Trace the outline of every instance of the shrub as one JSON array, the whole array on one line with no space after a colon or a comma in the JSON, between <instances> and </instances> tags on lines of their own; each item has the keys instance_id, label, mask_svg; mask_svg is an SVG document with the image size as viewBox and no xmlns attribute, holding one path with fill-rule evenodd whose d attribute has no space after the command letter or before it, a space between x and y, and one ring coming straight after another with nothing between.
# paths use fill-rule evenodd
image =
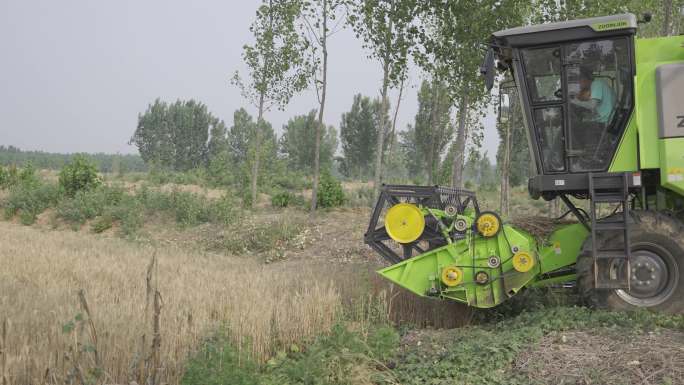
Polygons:
<instances>
[{"instance_id":1,"label":"shrub","mask_svg":"<svg viewBox=\"0 0 684 385\"><path fill-rule=\"evenodd\" d=\"M0 188L1 188L5 189L9 182L9 171L4 168L5 167L0 166Z\"/></svg>"},{"instance_id":2,"label":"shrub","mask_svg":"<svg viewBox=\"0 0 684 385\"><path fill-rule=\"evenodd\" d=\"M317 205L324 208L335 207L342 205L345 199L341 183L328 172L323 172L320 179L317 196Z\"/></svg>"},{"instance_id":3,"label":"shrub","mask_svg":"<svg viewBox=\"0 0 684 385\"><path fill-rule=\"evenodd\" d=\"M118 205L125 196L124 190L117 187L101 186L95 189L77 191L73 197L66 197L58 203L56 210L57 217L62 219L78 228L87 220L93 219L98 216L102 215L107 207Z\"/></svg>"},{"instance_id":4,"label":"shrub","mask_svg":"<svg viewBox=\"0 0 684 385\"><path fill-rule=\"evenodd\" d=\"M293 203L295 198L294 194L286 191L283 191L276 193L272 196L271 201L271 205L274 207L287 207Z\"/></svg>"},{"instance_id":5,"label":"shrub","mask_svg":"<svg viewBox=\"0 0 684 385\"><path fill-rule=\"evenodd\" d=\"M0 188L7 189L22 183L27 184L36 183L39 181L37 175L36 177L35 169L30 162L26 166L19 170L14 164L6 168L0 166Z\"/></svg>"},{"instance_id":6,"label":"shrub","mask_svg":"<svg viewBox=\"0 0 684 385\"><path fill-rule=\"evenodd\" d=\"M272 186L277 189L288 190L301 190L310 187L310 183L308 183L302 174L297 172L284 172L282 173L278 173L274 175L270 179Z\"/></svg>"},{"instance_id":7,"label":"shrub","mask_svg":"<svg viewBox=\"0 0 684 385\"><path fill-rule=\"evenodd\" d=\"M26 225L34 223L37 216L47 208L55 205L59 197L59 191L55 185L43 183L39 181L20 183L14 186L10 189L10 193L3 205L5 210L5 217L10 218L19 213L21 222Z\"/></svg>"},{"instance_id":8,"label":"shrub","mask_svg":"<svg viewBox=\"0 0 684 385\"><path fill-rule=\"evenodd\" d=\"M59 174L59 184L68 196L73 196L78 192L91 190L101 185L101 180L97 173L97 169L94 164L81 155L76 155L70 164L66 164Z\"/></svg>"},{"instance_id":9,"label":"shrub","mask_svg":"<svg viewBox=\"0 0 684 385\"><path fill-rule=\"evenodd\" d=\"M240 220L241 214L238 203L232 195L225 193L220 199L212 201L209 209L211 222L228 225Z\"/></svg>"},{"instance_id":10,"label":"shrub","mask_svg":"<svg viewBox=\"0 0 684 385\"><path fill-rule=\"evenodd\" d=\"M202 196L188 192L174 190L171 194L171 200L175 217L177 223L183 226L195 225L202 223L209 222L211 215L211 211L206 198Z\"/></svg>"}]
</instances>

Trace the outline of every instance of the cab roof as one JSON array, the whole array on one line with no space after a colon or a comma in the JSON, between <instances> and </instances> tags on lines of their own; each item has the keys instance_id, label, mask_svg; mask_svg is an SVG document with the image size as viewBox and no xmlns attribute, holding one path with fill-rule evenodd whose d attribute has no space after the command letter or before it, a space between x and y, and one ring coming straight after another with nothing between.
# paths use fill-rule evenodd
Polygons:
<instances>
[{"instance_id":1,"label":"cab roof","mask_svg":"<svg viewBox=\"0 0 684 385\"><path fill-rule=\"evenodd\" d=\"M630 13L622 14L542 24L507 29L492 33L492 39L499 45L517 47L546 44L551 43L605 36L635 33L637 26L637 19L635 15Z\"/></svg>"}]
</instances>

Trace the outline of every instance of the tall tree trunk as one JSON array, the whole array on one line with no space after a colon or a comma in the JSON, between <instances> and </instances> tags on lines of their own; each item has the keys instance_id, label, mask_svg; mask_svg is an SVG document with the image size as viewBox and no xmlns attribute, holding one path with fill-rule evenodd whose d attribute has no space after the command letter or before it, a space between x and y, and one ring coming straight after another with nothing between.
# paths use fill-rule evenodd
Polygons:
<instances>
[{"instance_id":1,"label":"tall tree trunk","mask_svg":"<svg viewBox=\"0 0 684 385\"><path fill-rule=\"evenodd\" d=\"M387 154L387 160L391 162L393 148L395 140L395 131L397 118L400 105L402 98L405 78L402 78L399 89L399 92L393 118L389 140Z\"/></svg>"},{"instance_id":2,"label":"tall tree trunk","mask_svg":"<svg viewBox=\"0 0 684 385\"><path fill-rule=\"evenodd\" d=\"M385 112L387 108L387 94L389 82L389 61L385 60L383 64L383 77L381 93L381 108L379 120L376 153L374 185L374 192L376 200L379 196L379 192L382 179L382 164L383 154L384 136L385 116Z\"/></svg>"},{"instance_id":3,"label":"tall tree trunk","mask_svg":"<svg viewBox=\"0 0 684 385\"><path fill-rule=\"evenodd\" d=\"M434 185L434 176L435 150L438 132L438 124L437 120L438 108L440 101L439 89L434 79L432 83L431 98L430 125L429 130L430 136L430 140L427 163L428 173L428 185Z\"/></svg>"},{"instance_id":4,"label":"tall tree trunk","mask_svg":"<svg viewBox=\"0 0 684 385\"><path fill-rule=\"evenodd\" d=\"M467 132L466 131L466 120L468 112L468 98L464 93L460 98L458 111L459 117L456 139L454 144L455 148L454 159L452 169L452 187L457 188L463 188L463 170L465 145Z\"/></svg>"},{"instance_id":5,"label":"tall tree trunk","mask_svg":"<svg viewBox=\"0 0 684 385\"><path fill-rule=\"evenodd\" d=\"M327 46L327 20L328 0L323 0L323 9L321 41L322 54L323 59L321 94L318 116L318 121L316 127L315 138L314 161L314 166L311 207L311 213L315 212L317 205L318 186L320 177L320 151L321 133L323 126L323 117L326 99L327 83L327 61L328 57Z\"/></svg>"},{"instance_id":6,"label":"tall tree trunk","mask_svg":"<svg viewBox=\"0 0 684 385\"><path fill-rule=\"evenodd\" d=\"M260 93L257 122L255 129L255 142L253 147L254 149L254 159L252 167L251 194L251 199L252 205L256 205L257 201L257 194L258 178L260 158L260 153L261 133L261 129L263 122L264 100L264 92Z\"/></svg>"},{"instance_id":7,"label":"tall tree trunk","mask_svg":"<svg viewBox=\"0 0 684 385\"><path fill-rule=\"evenodd\" d=\"M509 214L510 186L510 161L511 139L511 120L509 116L507 123L506 121L504 151L501 169L501 192L500 211L502 216L507 217Z\"/></svg>"},{"instance_id":8,"label":"tall tree trunk","mask_svg":"<svg viewBox=\"0 0 684 385\"><path fill-rule=\"evenodd\" d=\"M670 36L672 32L671 24L672 18L673 4L673 0L663 0L663 23L661 27L661 36Z\"/></svg>"}]
</instances>

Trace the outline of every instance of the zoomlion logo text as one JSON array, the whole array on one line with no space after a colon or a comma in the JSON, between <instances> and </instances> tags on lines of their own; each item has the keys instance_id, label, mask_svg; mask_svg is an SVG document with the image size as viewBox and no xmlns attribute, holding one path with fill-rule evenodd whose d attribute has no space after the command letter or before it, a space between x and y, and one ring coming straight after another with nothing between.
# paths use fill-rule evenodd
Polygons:
<instances>
[{"instance_id":1,"label":"zoomlion logo text","mask_svg":"<svg viewBox=\"0 0 684 385\"><path fill-rule=\"evenodd\" d=\"M604 31L618 29L625 28L629 26L629 24L627 20L620 20L616 21L603 23L597 23L592 25L591 27L596 31Z\"/></svg>"}]
</instances>

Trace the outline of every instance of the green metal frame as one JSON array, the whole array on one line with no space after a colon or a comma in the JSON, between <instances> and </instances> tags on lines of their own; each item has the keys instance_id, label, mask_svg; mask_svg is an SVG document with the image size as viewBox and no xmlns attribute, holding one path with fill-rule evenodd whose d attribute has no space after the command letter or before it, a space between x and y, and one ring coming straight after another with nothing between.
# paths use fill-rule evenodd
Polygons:
<instances>
[{"instance_id":1,"label":"green metal frame","mask_svg":"<svg viewBox=\"0 0 684 385\"><path fill-rule=\"evenodd\" d=\"M545 240L538 240L530 234L505 223L498 234L489 238L483 237L470 225L464 238L436 249L432 250L379 271L383 277L420 296L432 296L459 301L475 307L486 308L496 306L527 286L536 286L574 279L572 274L545 280L540 278L545 274L574 264L588 233L585 227L580 224L562 225ZM524 272L515 271L512 260L514 254L521 251L529 252L536 261L531 270ZM448 267L458 267L463 273L462 282L455 286L448 286L441 281L442 270ZM477 283L475 277L480 272L485 272L488 276L487 283ZM425 209L428 215L442 216L441 210ZM489 259L494 256L501 262L497 265L491 265ZM475 223L475 217L466 215L469 224Z\"/></svg>"}]
</instances>

